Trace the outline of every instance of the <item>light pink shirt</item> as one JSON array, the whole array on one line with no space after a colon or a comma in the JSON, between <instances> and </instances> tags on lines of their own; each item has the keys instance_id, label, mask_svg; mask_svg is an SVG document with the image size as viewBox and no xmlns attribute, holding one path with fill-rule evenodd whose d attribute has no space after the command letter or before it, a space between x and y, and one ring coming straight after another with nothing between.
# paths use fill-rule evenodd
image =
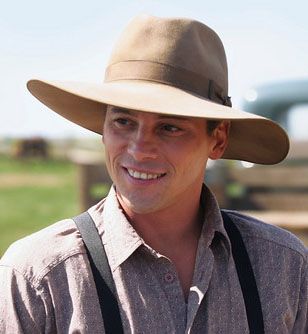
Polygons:
<instances>
[{"instance_id":1,"label":"light pink shirt","mask_svg":"<svg viewBox=\"0 0 308 334\"><path fill-rule=\"evenodd\" d=\"M186 304L174 265L168 259L146 245L126 219L119 206L114 190L112 188L105 202L100 202L89 210L97 226L106 250L116 286L124 329L125 333L208 333L243 334L248 333L248 328L244 303L230 248L230 242L224 229L220 212L215 199L208 189L204 189L203 200L205 211L204 223L199 243L193 280L188 300ZM0 333L10 334L25 333L105 333L95 286L81 237L73 221L67 218L13 244L1 260L0 265ZM307 334L308 285L307 276L307 249L291 234L278 228L265 224L234 212L230 214L242 233L254 269L263 311L266 334L280 333Z\"/></svg>"}]
</instances>

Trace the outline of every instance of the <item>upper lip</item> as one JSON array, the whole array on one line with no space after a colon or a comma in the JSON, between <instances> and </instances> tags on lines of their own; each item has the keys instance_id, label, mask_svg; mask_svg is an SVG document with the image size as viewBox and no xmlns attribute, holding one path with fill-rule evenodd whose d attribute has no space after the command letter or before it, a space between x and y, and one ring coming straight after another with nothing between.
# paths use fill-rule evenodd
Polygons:
<instances>
[{"instance_id":1,"label":"upper lip","mask_svg":"<svg viewBox=\"0 0 308 334\"><path fill-rule=\"evenodd\" d=\"M145 180L151 180L155 179L155 180L159 178L164 176L165 174L150 173L140 172L129 168L127 171L130 176L134 178Z\"/></svg>"},{"instance_id":2,"label":"upper lip","mask_svg":"<svg viewBox=\"0 0 308 334\"><path fill-rule=\"evenodd\" d=\"M164 174L167 172L162 171L152 170L148 169L144 169L133 167L127 166L122 166L126 169L129 169L140 173L153 174Z\"/></svg>"}]
</instances>

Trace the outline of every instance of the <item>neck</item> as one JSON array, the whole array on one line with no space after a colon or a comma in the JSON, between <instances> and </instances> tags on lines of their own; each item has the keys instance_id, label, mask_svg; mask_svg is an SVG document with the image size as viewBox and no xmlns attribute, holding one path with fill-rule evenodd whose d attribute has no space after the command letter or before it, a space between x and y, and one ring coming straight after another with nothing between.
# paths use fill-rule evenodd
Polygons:
<instances>
[{"instance_id":1,"label":"neck","mask_svg":"<svg viewBox=\"0 0 308 334\"><path fill-rule=\"evenodd\" d=\"M142 214L131 211L120 202L131 224L147 244L160 253L169 257L174 252L183 247L183 244L192 246L193 243L196 249L202 226L200 222L202 213L200 207L200 200L201 188L200 192L196 194L193 199L190 195L186 200L176 204L171 207L166 208L159 211Z\"/></svg>"},{"instance_id":2,"label":"neck","mask_svg":"<svg viewBox=\"0 0 308 334\"><path fill-rule=\"evenodd\" d=\"M188 193L186 197L171 207L151 213L141 214L135 213L124 206L120 199L119 200L128 218L135 229L147 244L161 254L167 257L175 266L183 291L184 298L187 300L189 293L193 275L198 242L202 227L201 223L202 211L200 207L200 203L201 187L199 192Z\"/></svg>"}]
</instances>

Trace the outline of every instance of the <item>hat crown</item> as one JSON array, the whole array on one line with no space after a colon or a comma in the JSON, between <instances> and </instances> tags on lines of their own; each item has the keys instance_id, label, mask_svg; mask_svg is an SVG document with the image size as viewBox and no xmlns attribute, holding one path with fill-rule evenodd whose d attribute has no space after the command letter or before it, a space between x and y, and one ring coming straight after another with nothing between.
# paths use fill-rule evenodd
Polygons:
<instances>
[{"instance_id":1,"label":"hat crown","mask_svg":"<svg viewBox=\"0 0 308 334\"><path fill-rule=\"evenodd\" d=\"M225 53L223 45L217 34L211 29L204 24L195 20L183 18L160 18L147 15L141 15L133 19L124 31L115 46L109 62L109 67L115 64L123 62L138 61L157 63L167 65L173 68L180 69L196 74L202 77L206 80L213 80L222 90L224 95L228 95L228 73Z\"/></svg>"}]
</instances>

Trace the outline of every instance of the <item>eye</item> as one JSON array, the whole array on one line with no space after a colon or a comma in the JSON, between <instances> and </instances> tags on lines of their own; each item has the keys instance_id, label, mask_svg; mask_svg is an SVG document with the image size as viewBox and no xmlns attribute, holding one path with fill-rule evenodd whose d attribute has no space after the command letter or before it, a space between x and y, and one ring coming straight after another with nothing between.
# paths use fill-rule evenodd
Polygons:
<instances>
[{"instance_id":1,"label":"eye","mask_svg":"<svg viewBox=\"0 0 308 334\"><path fill-rule=\"evenodd\" d=\"M113 123L118 127L123 127L131 125L132 122L128 119L124 118L117 118L113 120Z\"/></svg>"},{"instance_id":2,"label":"eye","mask_svg":"<svg viewBox=\"0 0 308 334\"><path fill-rule=\"evenodd\" d=\"M170 124L165 124L163 125L162 125L161 129L165 132L167 132L169 134L178 134L183 130L178 127L174 125Z\"/></svg>"}]
</instances>

